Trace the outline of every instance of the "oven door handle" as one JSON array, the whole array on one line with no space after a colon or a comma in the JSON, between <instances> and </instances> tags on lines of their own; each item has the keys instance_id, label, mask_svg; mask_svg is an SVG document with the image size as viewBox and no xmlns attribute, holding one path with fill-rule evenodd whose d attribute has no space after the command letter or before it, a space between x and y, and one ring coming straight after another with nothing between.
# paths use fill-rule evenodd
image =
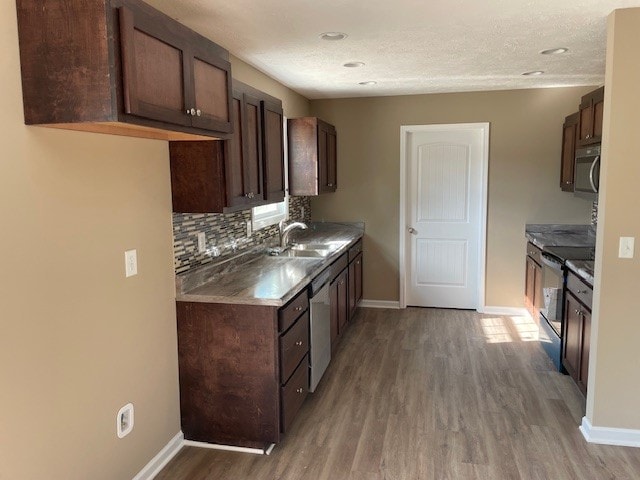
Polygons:
<instances>
[{"instance_id":1,"label":"oven door handle","mask_svg":"<svg viewBox=\"0 0 640 480\"><path fill-rule=\"evenodd\" d=\"M562 270L563 263L554 258L555 257L550 256L543 251L541 255L541 260L544 265L550 268L556 272L560 275L564 274Z\"/></svg>"},{"instance_id":2,"label":"oven door handle","mask_svg":"<svg viewBox=\"0 0 640 480\"><path fill-rule=\"evenodd\" d=\"M600 161L600 155L598 155L594 160L592 163L589 174L589 179L592 189L594 193L598 193L598 187L595 183L594 174L596 166Z\"/></svg>"}]
</instances>

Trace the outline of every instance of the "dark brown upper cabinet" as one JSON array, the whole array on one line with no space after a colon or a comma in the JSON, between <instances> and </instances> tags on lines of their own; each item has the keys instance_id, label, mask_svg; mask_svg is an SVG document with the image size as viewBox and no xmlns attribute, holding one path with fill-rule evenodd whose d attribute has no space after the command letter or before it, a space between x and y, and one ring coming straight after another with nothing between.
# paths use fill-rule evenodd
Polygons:
<instances>
[{"instance_id":1,"label":"dark brown upper cabinet","mask_svg":"<svg viewBox=\"0 0 640 480\"><path fill-rule=\"evenodd\" d=\"M574 179L575 153L578 142L579 128L580 113L577 112L566 117L563 126L562 148L561 161L561 171L560 186L563 191L574 192Z\"/></svg>"},{"instance_id":2,"label":"dark brown upper cabinet","mask_svg":"<svg viewBox=\"0 0 640 480\"><path fill-rule=\"evenodd\" d=\"M580 117L579 137L578 144L581 146L600 143L602 138L603 117L604 97L604 86L589 93L582 97L579 109Z\"/></svg>"},{"instance_id":3,"label":"dark brown upper cabinet","mask_svg":"<svg viewBox=\"0 0 640 480\"><path fill-rule=\"evenodd\" d=\"M26 124L169 140L203 138L224 138L233 128L231 116L231 70L227 51L139 0L48 0L44 8L42 0L17 0L18 21L25 120Z\"/></svg>"},{"instance_id":4,"label":"dark brown upper cabinet","mask_svg":"<svg viewBox=\"0 0 640 480\"><path fill-rule=\"evenodd\" d=\"M296 196L310 196L335 191L337 187L337 136L335 127L315 117L288 119L289 178L289 186L290 194Z\"/></svg>"},{"instance_id":5,"label":"dark brown upper cabinet","mask_svg":"<svg viewBox=\"0 0 640 480\"><path fill-rule=\"evenodd\" d=\"M172 189L173 211L187 213L227 213L284 200L284 166L282 112L281 101L240 82L234 81L231 110L234 132L226 141L170 141L170 158Z\"/></svg>"}]
</instances>

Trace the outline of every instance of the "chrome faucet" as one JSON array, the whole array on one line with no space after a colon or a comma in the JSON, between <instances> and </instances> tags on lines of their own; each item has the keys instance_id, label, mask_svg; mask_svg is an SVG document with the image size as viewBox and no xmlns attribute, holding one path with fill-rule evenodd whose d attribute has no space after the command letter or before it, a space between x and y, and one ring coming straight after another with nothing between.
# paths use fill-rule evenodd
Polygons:
<instances>
[{"instance_id":1,"label":"chrome faucet","mask_svg":"<svg viewBox=\"0 0 640 480\"><path fill-rule=\"evenodd\" d=\"M284 226L284 220L279 222L280 249L282 250L286 249L288 245L289 236L291 231L296 228L304 229L308 228L306 224L302 222L293 222L288 225Z\"/></svg>"}]
</instances>

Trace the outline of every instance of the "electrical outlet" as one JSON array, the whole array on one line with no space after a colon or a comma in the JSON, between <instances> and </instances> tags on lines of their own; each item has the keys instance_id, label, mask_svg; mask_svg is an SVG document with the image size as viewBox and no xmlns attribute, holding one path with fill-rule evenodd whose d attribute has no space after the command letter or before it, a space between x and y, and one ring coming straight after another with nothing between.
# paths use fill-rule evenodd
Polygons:
<instances>
[{"instance_id":1,"label":"electrical outlet","mask_svg":"<svg viewBox=\"0 0 640 480\"><path fill-rule=\"evenodd\" d=\"M136 275L137 275L137 251L135 249L131 250L125 251L125 273L126 277L130 277Z\"/></svg>"},{"instance_id":2,"label":"electrical outlet","mask_svg":"<svg viewBox=\"0 0 640 480\"><path fill-rule=\"evenodd\" d=\"M247 238L251 237L252 235L252 225L251 220L247 220L246 223L246 234Z\"/></svg>"},{"instance_id":3,"label":"electrical outlet","mask_svg":"<svg viewBox=\"0 0 640 480\"><path fill-rule=\"evenodd\" d=\"M117 414L116 423L116 431L118 438L122 438L126 436L133 430L134 422L134 407L132 403L128 403L119 410Z\"/></svg>"},{"instance_id":4,"label":"electrical outlet","mask_svg":"<svg viewBox=\"0 0 640 480\"><path fill-rule=\"evenodd\" d=\"M619 242L619 258L634 258L634 243L635 237L620 237Z\"/></svg>"},{"instance_id":5,"label":"electrical outlet","mask_svg":"<svg viewBox=\"0 0 640 480\"><path fill-rule=\"evenodd\" d=\"M206 235L204 232L200 232L197 236L198 250L199 254L205 252L206 248Z\"/></svg>"}]
</instances>

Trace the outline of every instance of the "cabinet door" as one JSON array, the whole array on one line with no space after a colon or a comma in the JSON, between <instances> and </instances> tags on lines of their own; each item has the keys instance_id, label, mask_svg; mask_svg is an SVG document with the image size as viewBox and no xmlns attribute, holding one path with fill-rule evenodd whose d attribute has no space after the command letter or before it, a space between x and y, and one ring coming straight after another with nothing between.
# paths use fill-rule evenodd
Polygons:
<instances>
[{"instance_id":1,"label":"cabinet door","mask_svg":"<svg viewBox=\"0 0 640 480\"><path fill-rule=\"evenodd\" d=\"M328 165L327 161L328 151L328 141L329 132L326 124L322 121L318 121L317 141L318 141L317 157L318 181L318 192L323 193L329 191L328 184Z\"/></svg>"},{"instance_id":2,"label":"cabinet door","mask_svg":"<svg viewBox=\"0 0 640 480\"><path fill-rule=\"evenodd\" d=\"M338 284L338 331L339 335L342 335L345 329L348 320L349 314L348 269L345 269L338 277L336 280Z\"/></svg>"},{"instance_id":3,"label":"cabinet door","mask_svg":"<svg viewBox=\"0 0 640 480\"><path fill-rule=\"evenodd\" d=\"M186 96L188 109L195 108L195 115L192 115L192 126L213 131L230 133L233 129L231 104L232 92L231 69L230 63L207 51L204 50L190 56L188 70L191 74L191 81Z\"/></svg>"},{"instance_id":4,"label":"cabinet door","mask_svg":"<svg viewBox=\"0 0 640 480\"><path fill-rule=\"evenodd\" d=\"M264 199L263 190L262 159L262 127L260 111L260 100L245 93L243 96L243 111L244 115L242 128L243 145L244 149L243 162L245 189L245 194L249 199L251 203L260 203Z\"/></svg>"},{"instance_id":5,"label":"cabinet door","mask_svg":"<svg viewBox=\"0 0 640 480\"><path fill-rule=\"evenodd\" d=\"M565 318L563 334L563 348L562 363L570 375L577 381L580 371L580 357L582 342L582 316L581 305L575 300L571 294L567 292L565 303Z\"/></svg>"},{"instance_id":6,"label":"cabinet door","mask_svg":"<svg viewBox=\"0 0 640 480\"><path fill-rule=\"evenodd\" d=\"M604 96L604 87L601 87L583 96L580 106L580 126L579 145L587 145L601 142L603 118Z\"/></svg>"},{"instance_id":7,"label":"cabinet door","mask_svg":"<svg viewBox=\"0 0 640 480\"><path fill-rule=\"evenodd\" d=\"M332 127L327 133L327 181L326 190L333 192L337 189L337 136L335 131Z\"/></svg>"},{"instance_id":8,"label":"cabinet door","mask_svg":"<svg viewBox=\"0 0 640 480\"><path fill-rule=\"evenodd\" d=\"M561 158L561 171L560 186L563 191L574 192L574 175L575 157L576 141L578 137L579 113L578 112L566 117L563 126L562 153Z\"/></svg>"},{"instance_id":9,"label":"cabinet door","mask_svg":"<svg viewBox=\"0 0 640 480\"><path fill-rule=\"evenodd\" d=\"M349 265L349 319L353 318L355 314L357 306L362 297L362 255L360 252Z\"/></svg>"},{"instance_id":10,"label":"cabinet door","mask_svg":"<svg viewBox=\"0 0 640 480\"><path fill-rule=\"evenodd\" d=\"M234 91L232 99L232 116L234 132L230 139L225 141L225 172L226 194L226 203L228 207L239 207L248 203L249 199L245 195L245 184L243 166L245 152L243 148L243 129L242 127L244 118L243 99L242 93Z\"/></svg>"},{"instance_id":11,"label":"cabinet door","mask_svg":"<svg viewBox=\"0 0 640 480\"><path fill-rule=\"evenodd\" d=\"M121 56L122 61L124 112L129 114L154 120L186 126L191 125L191 116L187 114L185 102L185 78L190 76L185 63L183 40L174 36L168 24L157 19L147 12L123 6L119 8Z\"/></svg>"},{"instance_id":12,"label":"cabinet door","mask_svg":"<svg viewBox=\"0 0 640 480\"><path fill-rule=\"evenodd\" d=\"M591 315L586 309L583 313L582 338L581 346L580 367L578 385L582 392L586 395L588 384L589 357L590 353L590 345Z\"/></svg>"},{"instance_id":13,"label":"cabinet door","mask_svg":"<svg viewBox=\"0 0 640 480\"><path fill-rule=\"evenodd\" d=\"M329 291L330 303L330 328L331 342L332 352L334 351L339 335L339 312L338 289L338 283L336 278L330 285Z\"/></svg>"},{"instance_id":14,"label":"cabinet door","mask_svg":"<svg viewBox=\"0 0 640 480\"><path fill-rule=\"evenodd\" d=\"M281 105L276 105L271 102L262 101L263 149L264 187L265 199L270 202L283 202L285 194L284 161L283 111Z\"/></svg>"}]
</instances>

